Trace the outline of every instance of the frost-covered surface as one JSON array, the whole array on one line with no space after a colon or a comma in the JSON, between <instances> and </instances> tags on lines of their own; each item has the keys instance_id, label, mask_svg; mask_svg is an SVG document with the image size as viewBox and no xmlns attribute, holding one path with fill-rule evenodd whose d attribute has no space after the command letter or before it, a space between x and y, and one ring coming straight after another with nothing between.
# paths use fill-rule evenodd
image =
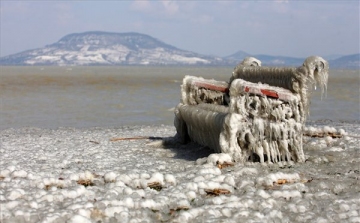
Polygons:
<instances>
[{"instance_id":1,"label":"frost-covered surface","mask_svg":"<svg viewBox=\"0 0 360 223\"><path fill-rule=\"evenodd\" d=\"M160 141L149 139L125 140L115 140L119 137L149 136L158 137L171 137L176 133L173 126L136 126L113 129L100 128L88 129L62 129L52 130L29 128L4 130L0 132L1 141L0 156L0 222L194 222L360 222L360 156L359 152L360 124L328 123L311 123L307 130L314 132L323 130L330 131L336 130L346 136L341 138L314 138L304 137L305 163L233 163L227 154L211 154L211 151L195 144L181 145L167 143L163 147Z\"/></svg>"},{"instance_id":2,"label":"frost-covered surface","mask_svg":"<svg viewBox=\"0 0 360 223\"><path fill-rule=\"evenodd\" d=\"M304 61L303 65L296 68L290 67L269 67L251 66L247 65L243 66L237 66L234 71L233 75L230 79L230 82L238 78L255 83L259 83L259 82L268 84L272 86L276 86L290 90L292 92L300 95L303 109L308 112L309 107L310 97L312 90L317 84L321 89L323 94L327 89L329 70L329 65L327 61L318 56L310 56Z\"/></svg>"},{"instance_id":3,"label":"frost-covered surface","mask_svg":"<svg viewBox=\"0 0 360 223\"><path fill-rule=\"evenodd\" d=\"M177 130L177 136L181 142L190 140L211 148L215 151L227 153L237 162L244 162L255 153L260 159L261 164L265 161L266 154L268 161L276 162L292 160L296 162L305 162L302 144L302 136L303 126L308 112L311 87L317 83L321 88L323 94L327 87L329 66L327 61L317 56L311 56L304 61L303 65L297 68L271 67L260 67L261 62L255 58L246 58L236 66L228 84L222 81L208 80L198 77L186 76L181 87L181 101L175 109L175 119L174 123ZM204 103L208 106L199 106Z\"/></svg>"},{"instance_id":4,"label":"frost-covered surface","mask_svg":"<svg viewBox=\"0 0 360 223\"><path fill-rule=\"evenodd\" d=\"M275 162L279 161L292 160L298 162L303 162L305 161L302 145L302 135L297 133L302 131L304 120L304 113L302 107L301 98L299 94L294 94L289 90L282 88L270 86L266 84L256 84L239 79L233 80L230 87L228 96L226 92L228 86L226 82L211 80L190 76L186 76L181 87L182 98L180 103L175 109L175 126L177 130L177 135L182 142L190 140L209 147L218 152L224 152L230 154L233 159L238 162L245 162L251 154L256 154L262 163L266 160ZM269 92L275 92L278 98L268 97L262 93L263 89Z\"/></svg>"}]
</instances>

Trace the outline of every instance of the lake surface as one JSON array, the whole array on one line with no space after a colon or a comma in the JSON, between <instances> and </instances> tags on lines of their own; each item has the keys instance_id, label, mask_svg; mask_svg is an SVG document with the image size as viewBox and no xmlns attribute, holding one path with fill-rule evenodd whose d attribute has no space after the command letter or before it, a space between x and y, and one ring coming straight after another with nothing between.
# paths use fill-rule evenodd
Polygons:
<instances>
[{"instance_id":1,"label":"lake surface","mask_svg":"<svg viewBox=\"0 0 360 223\"><path fill-rule=\"evenodd\" d=\"M182 80L185 75L201 76L205 78L212 78L228 82L234 67L143 67L124 66L126 67L0 67L0 129L27 127L55 128L62 127L113 127L125 125L147 125L160 124L173 125L173 108L180 102L180 87ZM354 121L358 122L360 118L359 85L359 70L331 70L329 76L329 84L326 98L321 99L320 89L314 91L311 99L310 116L308 120Z\"/></svg>"}]
</instances>

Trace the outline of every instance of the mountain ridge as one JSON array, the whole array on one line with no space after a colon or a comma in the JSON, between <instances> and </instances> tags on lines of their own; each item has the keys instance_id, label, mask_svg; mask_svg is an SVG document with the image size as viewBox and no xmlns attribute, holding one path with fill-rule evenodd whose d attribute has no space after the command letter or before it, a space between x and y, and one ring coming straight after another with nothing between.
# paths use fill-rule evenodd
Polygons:
<instances>
[{"instance_id":1,"label":"mountain ridge","mask_svg":"<svg viewBox=\"0 0 360 223\"><path fill-rule=\"evenodd\" d=\"M250 54L243 51L239 51L231 55L224 57L225 58L229 58L233 60L240 60L246 56L251 56L256 58L260 60L263 65L278 66L298 66L302 64L306 58L296 57L280 56L276 56L260 54ZM331 68L341 68L360 69L360 54L352 54L350 55L345 55L336 57L328 56L335 59L329 59L325 56L322 57L328 61Z\"/></svg>"},{"instance_id":2,"label":"mountain ridge","mask_svg":"<svg viewBox=\"0 0 360 223\"><path fill-rule=\"evenodd\" d=\"M149 35L135 32L127 32L123 33L96 31L90 31L79 33L72 33L64 36L57 41L44 47L25 51L0 58L0 65L55 65L59 66L90 65L214 65L235 65L248 56L253 56L262 61L262 65L275 66L298 66L302 64L305 58L266 55L262 54L254 55L240 50L229 56L223 57L204 55L194 52L180 49L164 42ZM331 67L356 68L360 68L359 59L359 54L346 55L336 59L329 60Z\"/></svg>"},{"instance_id":3,"label":"mountain ridge","mask_svg":"<svg viewBox=\"0 0 360 223\"><path fill-rule=\"evenodd\" d=\"M164 65L181 64L185 65L194 64L216 64L216 62L223 60L219 57L215 57L205 56L189 51L182 50L163 42L148 35L133 32L125 33L115 33L96 31L89 31L89 32L69 34L63 37L58 41L45 47L21 52L19 53L0 58L0 64L15 65Z\"/></svg>"},{"instance_id":4,"label":"mountain ridge","mask_svg":"<svg viewBox=\"0 0 360 223\"><path fill-rule=\"evenodd\" d=\"M148 43L158 46L170 48L174 50L179 50L179 49L175 47L165 43L155 38L145 34L135 32L117 33L113 32L93 31L89 31L87 32L79 33L75 33L69 34L61 38L59 41L47 46L59 46L62 44L71 44L75 41L84 40L84 37L89 36L93 36L106 35L107 40L111 40L118 44L122 44L127 46L131 48L133 48L134 46L131 47L131 40L136 40L138 44L139 43L144 45L141 46L144 47L151 48L151 45L147 45L145 43L144 39L148 39ZM93 43L98 44L100 43L96 43L96 41L104 41L104 39L95 39ZM102 45L110 45L112 44L107 44L103 42L102 43Z\"/></svg>"}]
</instances>

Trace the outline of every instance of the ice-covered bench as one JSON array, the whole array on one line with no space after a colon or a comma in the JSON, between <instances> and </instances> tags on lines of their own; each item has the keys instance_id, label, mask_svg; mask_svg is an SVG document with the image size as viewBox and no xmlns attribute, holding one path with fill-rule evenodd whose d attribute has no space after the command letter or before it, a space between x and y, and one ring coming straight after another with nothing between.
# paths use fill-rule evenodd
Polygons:
<instances>
[{"instance_id":1,"label":"ice-covered bench","mask_svg":"<svg viewBox=\"0 0 360 223\"><path fill-rule=\"evenodd\" d=\"M229 82L204 79L200 77L186 76L181 87L181 101L175 110L175 118L174 122L177 132L177 138L183 143L194 141L210 148L217 152L227 153L231 155L234 161L242 162L259 160L261 162L269 162L290 161L301 162L305 161L302 145L302 133L308 112L310 92L317 82L323 91L326 90L328 75L328 63L320 57L314 56L306 59L303 65L297 68L277 67L261 67L261 62L254 58L247 58L235 68Z\"/></svg>"}]
</instances>

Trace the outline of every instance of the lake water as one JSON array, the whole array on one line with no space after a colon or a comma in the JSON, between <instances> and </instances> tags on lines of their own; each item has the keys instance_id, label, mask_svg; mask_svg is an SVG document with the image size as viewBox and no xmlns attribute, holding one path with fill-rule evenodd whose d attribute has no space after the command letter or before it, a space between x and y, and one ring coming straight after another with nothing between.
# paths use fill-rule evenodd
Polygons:
<instances>
[{"instance_id":1,"label":"lake water","mask_svg":"<svg viewBox=\"0 0 360 223\"><path fill-rule=\"evenodd\" d=\"M28 126L46 128L71 127L114 127L124 125L145 125L162 124L173 125L173 108L180 102L180 87L182 79L186 75L201 76L205 78L227 81L233 71L233 67L140 67L127 66L123 67L0 67L0 129L27 127ZM327 97L321 100L320 89L312 94L309 120L355 121L359 122L360 117L359 86L359 70L330 70Z\"/></svg>"}]
</instances>

